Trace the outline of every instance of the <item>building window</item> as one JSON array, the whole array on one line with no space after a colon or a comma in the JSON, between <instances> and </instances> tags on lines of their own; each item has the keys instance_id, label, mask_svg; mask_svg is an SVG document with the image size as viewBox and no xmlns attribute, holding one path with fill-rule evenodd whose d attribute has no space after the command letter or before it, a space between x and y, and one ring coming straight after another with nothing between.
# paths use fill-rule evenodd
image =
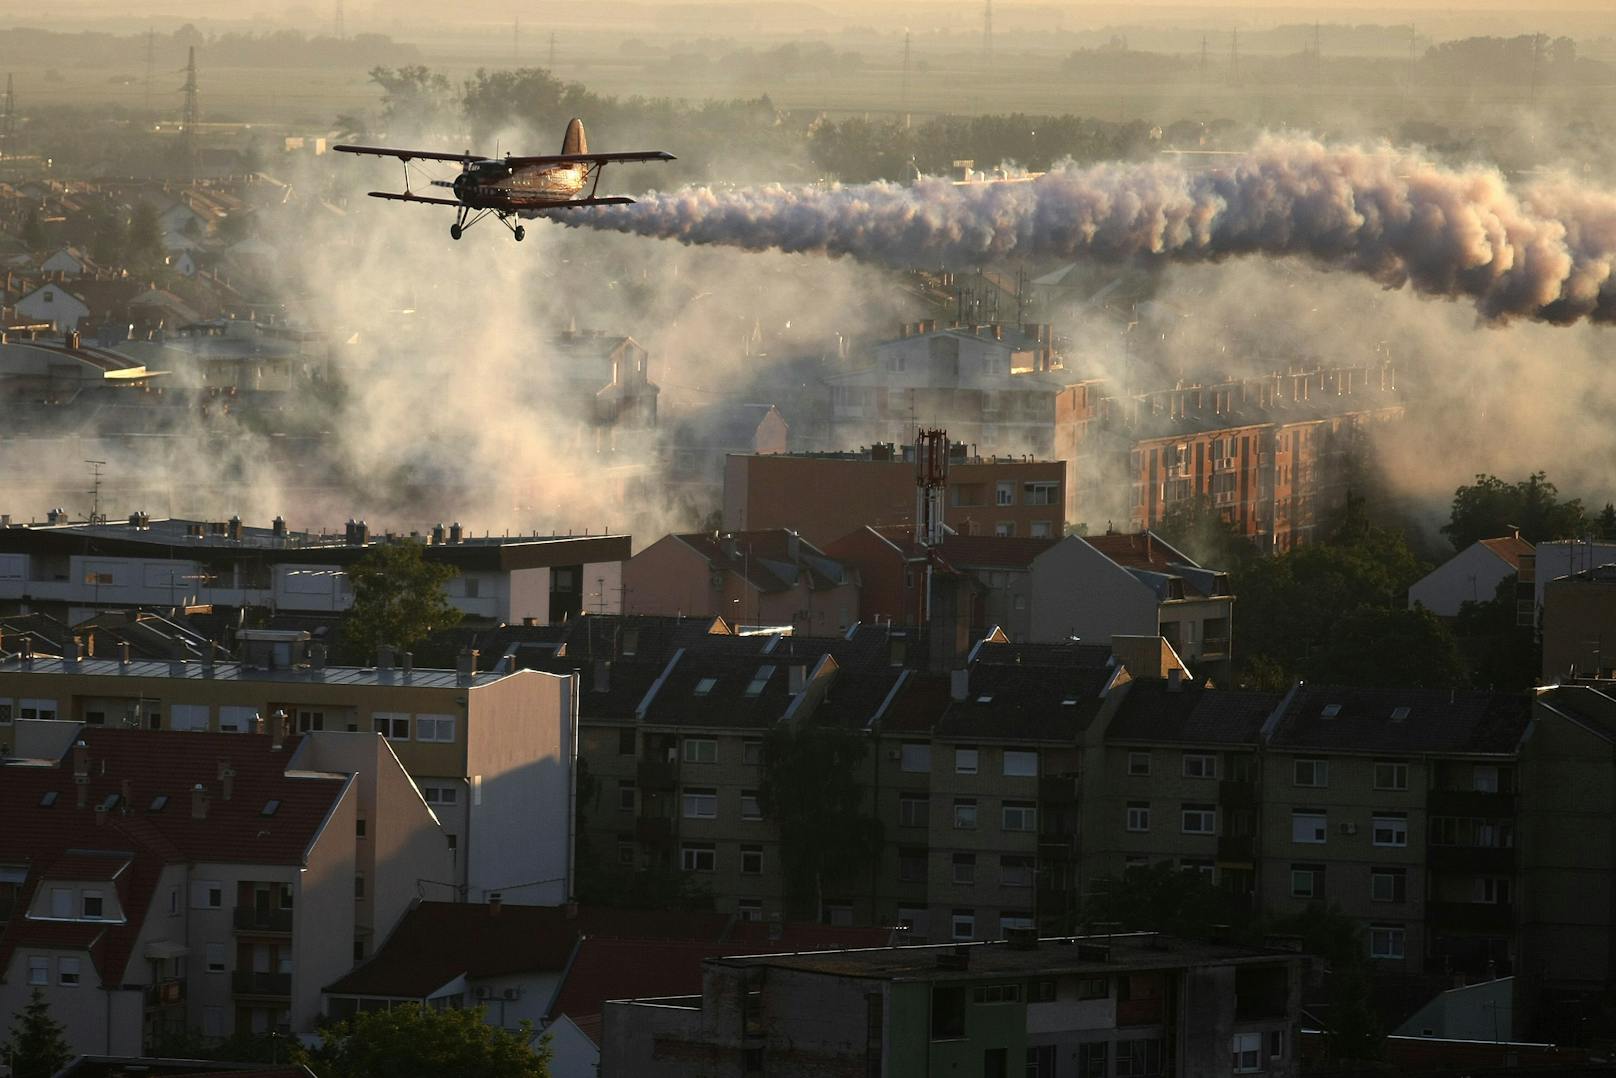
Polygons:
<instances>
[{"instance_id":1,"label":"building window","mask_svg":"<svg viewBox=\"0 0 1616 1078\"><path fill-rule=\"evenodd\" d=\"M898 874L900 882L911 883L925 883L927 873L927 851L923 849L905 848L898 851Z\"/></svg>"},{"instance_id":2,"label":"building window","mask_svg":"<svg viewBox=\"0 0 1616 1078\"><path fill-rule=\"evenodd\" d=\"M1235 1073L1255 1073L1261 1069L1262 1046L1262 1035L1258 1033L1236 1033L1232 1040L1232 1066Z\"/></svg>"},{"instance_id":3,"label":"building window","mask_svg":"<svg viewBox=\"0 0 1616 1078\"><path fill-rule=\"evenodd\" d=\"M716 686L718 678L714 677L703 677L698 680L694 690L695 695L700 696L706 696L710 694Z\"/></svg>"},{"instance_id":4,"label":"building window","mask_svg":"<svg viewBox=\"0 0 1616 1078\"><path fill-rule=\"evenodd\" d=\"M1290 876L1291 880L1290 895L1295 898L1313 899L1324 897L1324 867L1317 865L1298 865L1292 864Z\"/></svg>"},{"instance_id":5,"label":"building window","mask_svg":"<svg viewBox=\"0 0 1616 1078\"><path fill-rule=\"evenodd\" d=\"M1381 847L1407 847L1407 818L1401 815L1387 815L1373 817L1373 845Z\"/></svg>"},{"instance_id":6,"label":"building window","mask_svg":"<svg viewBox=\"0 0 1616 1078\"><path fill-rule=\"evenodd\" d=\"M98 891L85 891L82 895L82 916L87 919L101 919L104 915L104 905L102 893Z\"/></svg>"},{"instance_id":7,"label":"building window","mask_svg":"<svg viewBox=\"0 0 1616 1078\"><path fill-rule=\"evenodd\" d=\"M1003 751L1002 772L1005 777L1036 777L1038 773L1038 755L1036 751L1028 750L1008 750Z\"/></svg>"},{"instance_id":8,"label":"building window","mask_svg":"<svg viewBox=\"0 0 1616 1078\"><path fill-rule=\"evenodd\" d=\"M1078 1078L1109 1078L1109 1049L1110 1045L1108 1041L1092 1041L1079 1043L1078 1060Z\"/></svg>"},{"instance_id":9,"label":"building window","mask_svg":"<svg viewBox=\"0 0 1616 1078\"><path fill-rule=\"evenodd\" d=\"M1209 858L1180 858L1178 863L1179 871L1189 873L1196 873L1210 877L1215 876L1215 865L1213 860Z\"/></svg>"},{"instance_id":10,"label":"building window","mask_svg":"<svg viewBox=\"0 0 1616 1078\"><path fill-rule=\"evenodd\" d=\"M1186 834L1194 834L1211 835L1216 833L1216 809L1214 805L1198 804L1183 804L1181 831Z\"/></svg>"},{"instance_id":11,"label":"building window","mask_svg":"<svg viewBox=\"0 0 1616 1078\"><path fill-rule=\"evenodd\" d=\"M683 816L688 819L717 819L717 796L716 789L706 788L686 788L683 794Z\"/></svg>"},{"instance_id":12,"label":"building window","mask_svg":"<svg viewBox=\"0 0 1616 1078\"><path fill-rule=\"evenodd\" d=\"M1009 832L1031 832L1036 830L1036 805L1031 802L1017 802L1005 801L1002 807L1002 830Z\"/></svg>"},{"instance_id":13,"label":"building window","mask_svg":"<svg viewBox=\"0 0 1616 1078\"><path fill-rule=\"evenodd\" d=\"M354 885L353 889L354 897L357 901L363 899L366 891L365 878L363 874L356 874L354 878Z\"/></svg>"},{"instance_id":14,"label":"building window","mask_svg":"<svg viewBox=\"0 0 1616 1078\"><path fill-rule=\"evenodd\" d=\"M222 973L226 971L225 960L225 948L223 943L215 942L208 942L205 946L205 952L206 972L211 973Z\"/></svg>"},{"instance_id":15,"label":"building window","mask_svg":"<svg viewBox=\"0 0 1616 1078\"><path fill-rule=\"evenodd\" d=\"M1001 885L1005 887L1026 888L1034 885L1034 862L1032 858L1024 856L1003 855L1000 859L1001 870L1000 879Z\"/></svg>"},{"instance_id":16,"label":"building window","mask_svg":"<svg viewBox=\"0 0 1616 1078\"><path fill-rule=\"evenodd\" d=\"M43 986L49 984L49 959L42 957L29 957L29 965L28 984L35 986Z\"/></svg>"},{"instance_id":17,"label":"building window","mask_svg":"<svg viewBox=\"0 0 1616 1078\"><path fill-rule=\"evenodd\" d=\"M744 922L761 922L763 918L763 905L761 899L751 899L743 898L737 900L737 913L740 920Z\"/></svg>"},{"instance_id":18,"label":"building window","mask_svg":"<svg viewBox=\"0 0 1616 1078\"><path fill-rule=\"evenodd\" d=\"M1494 793L1499 792L1499 769L1492 765L1476 765L1473 770L1472 777L1472 791Z\"/></svg>"},{"instance_id":19,"label":"building window","mask_svg":"<svg viewBox=\"0 0 1616 1078\"><path fill-rule=\"evenodd\" d=\"M716 763L717 752L715 740L709 739L686 738L683 742L683 762L688 763Z\"/></svg>"},{"instance_id":20,"label":"building window","mask_svg":"<svg viewBox=\"0 0 1616 1078\"><path fill-rule=\"evenodd\" d=\"M618 806L619 811L633 813L636 807L636 785L633 781L625 780L619 780L618 793L619 791Z\"/></svg>"},{"instance_id":21,"label":"building window","mask_svg":"<svg viewBox=\"0 0 1616 1078\"><path fill-rule=\"evenodd\" d=\"M1023 483L1023 500L1025 505L1050 506L1056 504L1059 483L1052 481L1037 481Z\"/></svg>"},{"instance_id":22,"label":"building window","mask_svg":"<svg viewBox=\"0 0 1616 1078\"><path fill-rule=\"evenodd\" d=\"M618 864L622 866L634 866L636 850L633 842L620 839L617 844Z\"/></svg>"},{"instance_id":23,"label":"building window","mask_svg":"<svg viewBox=\"0 0 1616 1078\"><path fill-rule=\"evenodd\" d=\"M1374 765L1374 789L1381 790L1402 791L1408 789L1408 766L1405 762L1387 761L1377 761Z\"/></svg>"},{"instance_id":24,"label":"building window","mask_svg":"<svg viewBox=\"0 0 1616 1078\"><path fill-rule=\"evenodd\" d=\"M1303 810L1292 810L1293 843L1322 844L1327 841L1327 815L1323 812Z\"/></svg>"},{"instance_id":25,"label":"building window","mask_svg":"<svg viewBox=\"0 0 1616 1078\"><path fill-rule=\"evenodd\" d=\"M977 826L977 802L973 799L955 799L953 807L953 821L954 829L963 830L975 830Z\"/></svg>"},{"instance_id":26,"label":"building window","mask_svg":"<svg viewBox=\"0 0 1616 1078\"><path fill-rule=\"evenodd\" d=\"M1147 752L1129 752L1128 757L1128 775L1133 776L1149 776L1151 772L1151 754Z\"/></svg>"},{"instance_id":27,"label":"building window","mask_svg":"<svg viewBox=\"0 0 1616 1078\"><path fill-rule=\"evenodd\" d=\"M951 920L952 932L952 938L957 941L967 941L975 938L975 917L974 910L961 910L955 909L952 914Z\"/></svg>"},{"instance_id":28,"label":"building window","mask_svg":"<svg viewBox=\"0 0 1616 1078\"><path fill-rule=\"evenodd\" d=\"M955 765L956 773L973 775L978 773L979 754L976 748L955 748Z\"/></svg>"},{"instance_id":29,"label":"building window","mask_svg":"<svg viewBox=\"0 0 1616 1078\"><path fill-rule=\"evenodd\" d=\"M452 805L457 803L458 792L456 787L450 786L433 786L421 787L422 796L425 802L430 805Z\"/></svg>"},{"instance_id":30,"label":"building window","mask_svg":"<svg viewBox=\"0 0 1616 1078\"><path fill-rule=\"evenodd\" d=\"M1379 925L1371 925L1369 931L1369 939L1370 957L1380 959L1404 959L1405 930L1401 926Z\"/></svg>"},{"instance_id":31,"label":"building window","mask_svg":"<svg viewBox=\"0 0 1616 1078\"><path fill-rule=\"evenodd\" d=\"M952 856L952 879L955 884L966 885L974 884L976 879L976 858L974 854L964 853L957 853Z\"/></svg>"},{"instance_id":32,"label":"building window","mask_svg":"<svg viewBox=\"0 0 1616 1078\"><path fill-rule=\"evenodd\" d=\"M192 907L203 909L217 909L222 908L223 889L220 883L208 881L192 881Z\"/></svg>"},{"instance_id":33,"label":"building window","mask_svg":"<svg viewBox=\"0 0 1616 1078\"><path fill-rule=\"evenodd\" d=\"M1270 1060L1280 1060L1284 1058L1285 1035L1283 1030L1270 1030L1267 1035L1268 1053Z\"/></svg>"},{"instance_id":34,"label":"building window","mask_svg":"<svg viewBox=\"0 0 1616 1078\"><path fill-rule=\"evenodd\" d=\"M1015 537L1016 526L1014 521L1002 521L996 523L994 527L994 535L997 537Z\"/></svg>"},{"instance_id":35,"label":"building window","mask_svg":"<svg viewBox=\"0 0 1616 1078\"><path fill-rule=\"evenodd\" d=\"M965 1037L966 998L964 986L940 986L932 988L930 1037L932 1041L961 1039ZM969 939L969 934L963 938Z\"/></svg>"},{"instance_id":36,"label":"building window","mask_svg":"<svg viewBox=\"0 0 1616 1078\"><path fill-rule=\"evenodd\" d=\"M1482 904L1508 904L1511 900L1511 882L1508 878L1481 877L1476 880L1475 901Z\"/></svg>"},{"instance_id":37,"label":"building window","mask_svg":"<svg viewBox=\"0 0 1616 1078\"><path fill-rule=\"evenodd\" d=\"M1145 832L1149 830L1150 822L1150 806L1148 802L1131 802L1127 804L1126 823L1126 829L1131 832Z\"/></svg>"},{"instance_id":38,"label":"building window","mask_svg":"<svg viewBox=\"0 0 1616 1078\"><path fill-rule=\"evenodd\" d=\"M1110 995L1109 979L1105 977L1088 977L1078 979L1078 999L1087 1001L1108 999Z\"/></svg>"},{"instance_id":39,"label":"building window","mask_svg":"<svg viewBox=\"0 0 1616 1078\"><path fill-rule=\"evenodd\" d=\"M375 713L373 719L375 732L390 740L409 740L410 734L410 718L408 714L393 714Z\"/></svg>"},{"instance_id":40,"label":"building window","mask_svg":"<svg viewBox=\"0 0 1616 1078\"><path fill-rule=\"evenodd\" d=\"M912 773L929 773L930 769L931 757L930 745L926 743L906 743L901 746L900 753L900 769L905 772Z\"/></svg>"},{"instance_id":41,"label":"building window","mask_svg":"<svg viewBox=\"0 0 1616 1078\"><path fill-rule=\"evenodd\" d=\"M1053 1002L1057 999L1058 991L1058 979L1051 977L1029 981L1027 988L1027 999L1029 1003L1044 1003Z\"/></svg>"},{"instance_id":42,"label":"building window","mask_svg":"<svg viewBox=\"0 0 1616 1078\"><path fill-rule=\"evenodd\" d=\"M1319 759L1299 759L1293 762L1293 784L1300 787L1326 787L1328 783L1328 761Z\"/></svg>"},{"instance_id":43,"label":"building window","mask_svg":"<svg viewBox=\"0 0 1616 1078\"><path fill-rule=\"evenodd\" d=\"M1162 1043L1160 1039L1118 1040L1116 1047L1116 1078L1145 1078L1159 1074L1162 1069Z\"/></svg>"},{"instance_id":44,"label":"building window","mask_svg":"<svg viewBox=\"0 0 1616 1078\"><path fill-rule=\"evenodd\" d=\"M1015 485L1013 481L997 481L996 486L996 505L1002 507L1013 506L1015 502Z\"/></svg>"},{"instance_id":45,"label":"building window","mask_svg":"<svg viewBox=\"0 0 1616 1078\"><path fill-rule=\"evenodd\" d=\"M1030 524L1029 536L1036 538L1047 538L1052 536L1052 524L1048 521L1035 521ZM1054 1047L1052 1046L1042 1046L1045 1047Z\"/></svg>"},{"instance_id":46,"label":"building window","mask_svg":"<svg viewBox=\"0 0 1616 1078\"><path fill-rule=\"evenodd\" d=\"M743 764L750 766L762 766L763 742L755 739L750 739L743 742Z\"/></svg>"},{"instance_id":47,"label":"building window","mask_svg":"<svg viewBox=\"0 0 1616 1078\"><path fill-rule=\"evenodd\" d=\"M1216 756L1209 754L1197 754L1185 753L1183 757L1183 776L1187 778L1213 779L1217 778Z\"/></svg>"},{"instance_id":48,"label":"building window","mask_svg":"<svg viewBox=\"0 0 1616 1078\"><path fill-rule=\"evenodd\" d=\"M1021 985L1017 983L983 985L974 987L972 993L972 1002L978 1004L992 1004L1019 1003L1021 999Z\"/></svg>"},{"instance_id":49,"label":"building window","mask_svg":"<svg viewBox=\"0 0 1616 1078\"><path fill-rule=\"evenodd\" d=\"M744 875L761 875L763 870L763 848L759 845L742 845L741 850L741 870Z\"/></svg>"},{"instance_id":50,"label":"building window","mask_svg":"<svg viewBox=\"0 0 1616 1078\"><path fill-rule=\"evenodd\" d=\"M760 805L758 791L754 790L741 790L741 819L746 820L760 820L764 817Z\"/></svg>"},{"instance_id":51,"label":"building window","mask_svg":"<svg viewBox=\"0 0 1616 1078\"><path fill-rule=\"evenodd\" d=\"M446 715L416 715L416 740L424 742L452 743L455 739L455 717Z\"/></svg>"},{"instance_id":52,"label":"building window","mask_svg":"<svg viewBox=\"0 0 1616 1078\"><path fill-rule=\"evenodd\" d=\"M899 818L900 826L924 828L929 826L929 799L923 796L907 795L900 795L899 804L900 813Z\"/></svg>"},{"instance_id":53,"label":"building window","mask_svg":"<svg viewBox=\"0 0 1616 1078\"><path fill-rule=\"evenodd\" d=\"M1406 901L1406 869L1372 869L1371 874L1371 900L1375 902L1392 903L1402 903Z\"/></svg>"},{"instance_id":54,"label":"building window","mask_svg":"<svg viewBox=\"0 0 1616 1078\"><path fill-rule=\"evenodd\" d=\"M681 867L685 872L714 872L716 865L715 848L709 844L684 844L681 848Z\"/></svg>"}]
</instances>

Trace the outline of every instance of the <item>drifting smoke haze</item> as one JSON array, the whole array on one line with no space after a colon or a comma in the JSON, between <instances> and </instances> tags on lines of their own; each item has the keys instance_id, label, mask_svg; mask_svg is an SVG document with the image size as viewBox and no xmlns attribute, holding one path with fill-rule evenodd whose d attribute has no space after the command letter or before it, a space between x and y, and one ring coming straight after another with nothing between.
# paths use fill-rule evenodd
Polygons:
<instances>
[{"instance_id":1,"label":"drifting smoke haze","mask_svg":"<svg viewBox=\"0 0 1616 1078\"><path fill-rule=\"evenodd\" d=\"M1471 299L1483 318L1497 322L1520 318L1559 323L1616 321L1616 196L1561 177L1513 187L1493 168L1452 169L1392 147L1330 147L1311 139L1265 138L1229 168L1201 173L1162 163L1062 167L1031 182L960 186L932 178L917 183L795 188L772 186L723 191L700 186L646 198L634 206L603 208L558 217L563 223L677 240L690 244L841 255L893 265L971 266L1011 258L1080 258L1110 262L1153 260L1175 263L1218 261L1237 256L1304 257L1325 268L1352 271L1387 287L1408 286L1426 296Z\"/></svg>"}]
</instances>

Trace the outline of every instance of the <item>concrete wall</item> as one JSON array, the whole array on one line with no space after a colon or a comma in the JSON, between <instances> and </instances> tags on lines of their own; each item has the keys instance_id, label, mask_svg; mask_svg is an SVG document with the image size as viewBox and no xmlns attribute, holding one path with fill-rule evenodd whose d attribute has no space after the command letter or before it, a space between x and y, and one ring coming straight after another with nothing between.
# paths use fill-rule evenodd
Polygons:
<instances>
[{"instance_id":1,"label":"concrete wall","mask_svg":"<svg viewBox=\"0 0 1616 1078\"><path fill-rule=\"evenodd\" d=\"M1566 578L1545 584L1541 619L1542 639L1542 673L1545 683L1569 677L1573 669L1578 677L1609 676L1606 671L1616 670L1616 575L1594 581Z\"/></svg>"},{"instance_id":2,"label":"concrete wall","mask_svg":"<svg viewBox=\"0 0 1616 1078\"><path fill-rule=\"evenodd\" d=\"M492 684L469 689L469 707L475 711L475 721L469 722L466 762L470 801L467 834L461 841L470 901L485 901L489 892L500 891L507 902L555 906L570 897L572 885L571 844L574 769L576 761L576 677L525 670Z\"/></svg>"},{"instance_id":3,"label":"concrete wall","mask_svg":"<svg viewBox=\"0 0 1616 1078\"><path fill-rule=\"evenodd\" d=\"M1030 639L1037 642L1062 642L1073 635L1092 643L1107 643L1113 635L1158 635L1159 625L1155 592L1088 543L1076 537L1068 537L1033 560L1031 570L1032 607L1029 622Z\"/></svg>"},{"instance_id":4,"label":"concrete wall","mask_svg":"<svg viewBox=\"0 0 1616 1078\"><path fill-rule=\"evenodd\" d=\"M1477 542L1454 556L1410 587L1408 599L1411 606L1417 603L1439 616L1455 617L1464 601L1488 602L1494 599L1498 582L1515 573L1515 569L1482 543Z\"/></svg>"},{"instance_id":5,"label":"concrete wall","mask_svg":"<svg viewBox=\"0 0 1616 1078\"><path fill-rule=\"evenodd\" d=\"M294 1033L311 1032L322 1011L322 989L353 968L353 943L357 933L357 903L354 884L357 868L355 825L359 809L358 781L350 778L341 797L307 854L305 866L297 875L294 915L292 997L289 1019Z\"/></svg>"}]
</instances>

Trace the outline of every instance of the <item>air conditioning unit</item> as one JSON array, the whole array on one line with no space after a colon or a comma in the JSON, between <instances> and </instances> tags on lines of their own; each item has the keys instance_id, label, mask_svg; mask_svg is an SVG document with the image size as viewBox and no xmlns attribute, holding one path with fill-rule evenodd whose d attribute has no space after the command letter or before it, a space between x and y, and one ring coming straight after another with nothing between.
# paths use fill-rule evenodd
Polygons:
<instances>
[{"instance_id":1,"label":"air conditioning unit","mask_svg":"<svg viewBox=\"0 0 1616 1078\"><path fill-rule=\"evenodd\" d=\"M519 999L522 993L521 989L517 987L508 987L503 990L503 1000L512 1001Z\"/></svg>"},{"instance_id":2,"label":"air conditioning unit","mask_svg":"<svg viewBox=\"0 0 1616 1078\"><path fill-rule=\"evenodd\" d=\"M485 986L479 986L474 989L474 998L478 1000L485 1000L491 998L492 994L492 990Z\"/></svg>"},{"instance_id":3,"label":"air conditioning unit","mask_svg":"<svg viewBox=\"0 0 1616 1078\"><path fill-rule=\"evenodd\" d=\"M1344 822L1339 825L1339 834L1348 836L1356 835L1358 828L1356 822Z\"/></svg>"}]
</instances>

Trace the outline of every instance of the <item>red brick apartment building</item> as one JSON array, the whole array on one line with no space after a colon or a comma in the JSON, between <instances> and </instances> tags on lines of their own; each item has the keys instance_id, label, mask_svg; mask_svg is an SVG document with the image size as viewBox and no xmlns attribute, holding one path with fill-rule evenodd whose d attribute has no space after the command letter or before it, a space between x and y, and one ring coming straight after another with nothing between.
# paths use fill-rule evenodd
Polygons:
<instances>
[{"instance_id":1,"label":"red brick apartment building","mask_svg":"<svg viewBox=\"0 0 1616 1078\"><path fill-rule=\"evenodd\" d=\"M912 448L881 444L854 453L757 455L735 453L726 458L723 519L725 529L742 530L793 529L809 542L823 546L868 525L914 527L916 488ZM959 534L1057 538L1062 534L1066 502L1067 464L1062 461L1034 460L1022 457L968 457L963 446L952 446L944 520Z\"/></svg>"}]
</instances>

